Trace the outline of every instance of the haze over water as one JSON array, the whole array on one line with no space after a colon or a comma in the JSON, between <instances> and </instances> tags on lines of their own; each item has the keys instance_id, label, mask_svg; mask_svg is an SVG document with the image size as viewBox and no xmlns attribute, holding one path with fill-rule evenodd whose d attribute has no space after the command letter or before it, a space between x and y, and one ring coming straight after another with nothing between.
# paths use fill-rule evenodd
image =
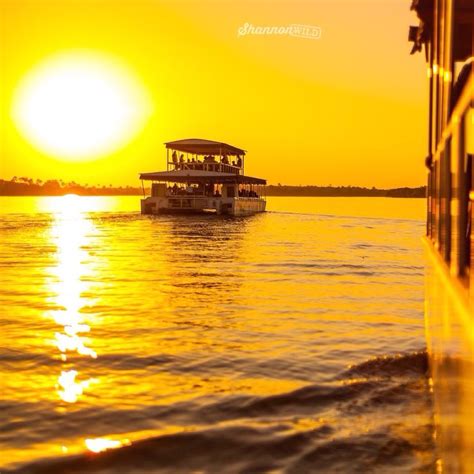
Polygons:
<instances>
[{"instance_id":1,"label":"haze over water","mask_svg":"<svg viewBox=\"0 0 474 474\"><path fill-rule=\"evenodd\" d=\"M0 358L3 425L0 434L1 472L56 473L253 472L429 472L433 465L430 395L427 381L423 321L423 261L420 237L424 230L424 200L375 198L269 198L267 213L246 218L162 216L155 217L139 215L139 197L107 198L65 196L50 198L0 198L0 296L3 343ZM109 448L105 454L92 454Z\"/></svg>"}]
</instances>

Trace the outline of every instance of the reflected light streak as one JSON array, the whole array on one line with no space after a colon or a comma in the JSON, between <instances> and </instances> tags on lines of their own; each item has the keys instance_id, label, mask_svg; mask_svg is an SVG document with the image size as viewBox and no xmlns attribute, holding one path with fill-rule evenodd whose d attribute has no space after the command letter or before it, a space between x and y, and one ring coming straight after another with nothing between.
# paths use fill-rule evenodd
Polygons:
<instances>
[{"instance_id":1,"label":"reflected light streak","mask_svg":"<svg viewBox=\"0 0 474 474\"><path fill-rule=\"evenodd\" d=\"M89 356L93 358L97 358L97 355L95 351L85 346L83 340L76 334L70 335L59 333L55 333L56 342L57 346L60 351L64 353L67 351L74 351L82 355ZM71 328L66 327L65 329L66 331L71 330Z\"/></svg>"},{"instance_id":2,"label":"reflected light streak","mask_svg":"<svg viewBox=\"0 0 474 474\"><path fill-rule=\"evenodd\" d=\"M50 202L49 210L53 213L55 220L52 230L52 239L57 247L57 264L51 271L53 278L50 284L50 290L54 295L53 300L58 308L51 313L53 319L63 330L55 333L54 344L61 353L61 360L66 361L68 352L93 358L97 358L97 353L87 345L87 340L82 334L90 332L90 327L85 321L80 311L87 303L81 295L91 284L82 280L86 270L86 266L89 255L85 247L90 241L89 235L95 228L84 212L83 205L79 196L69 195L60 198L56 198ZM60 398L67 403L75 403L90 384L91 380L77 382L76 377L79 373L75 370L61 371L57 384L62 388L58 392Z\"/></svg>"},{"instance_id":3,"label":"reflected light streak","mask_svg":"<svg viewBox=\"0 0 474 474\"><path fill-rule=\"evenodd\" d=\"M84 389L89 387L92 380L81 381L81 382L76 381L76 377L78 374L78 372L74 370L60 372L61 374L58 379L58 383L62 390L57 391L62 400L68 403L75 403L82 394Z\"/></svg>"},{"instance_id":4,"label":"reflected light streak","mask_svg":"<svg viewBox=\"0 0 474 474\"><path fill-rule=\"evenodd\" d=\"M88 450L95 453L99 453L105 451L109 449L115 449L120 447L129 445L131 444L130 440L126 439L120 440L114 440L106 438L96 438L94 439L86 439L85 444Z\"/></svg>"}]
</instances>

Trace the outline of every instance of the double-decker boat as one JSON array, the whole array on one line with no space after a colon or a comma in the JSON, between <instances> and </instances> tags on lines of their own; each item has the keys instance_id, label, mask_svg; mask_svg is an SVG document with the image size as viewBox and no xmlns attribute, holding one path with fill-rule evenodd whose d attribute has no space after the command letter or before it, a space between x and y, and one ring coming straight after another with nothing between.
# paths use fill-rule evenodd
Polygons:
<instances>
[{"instance_id":1,"label":"double-decker boat","mask_svg":"<svg viewBox=\"0 0 474 474\"><path fill-rule=\"evenodd\" d=\"M141 202L141 214L180 213L200 213L211 212L239 216L252 214L265 211L266 201L263 195L266 183L264 179L244 175L245 150L225 143L201 139L185 139L165 143L167 154L167 171L140 173L144 197ZM151 181L151 196L146 197L143 181Z\"/></svg>"},{"instance_id":2,"label":"double-decker boat","mask_svg":"<svg viewBox=\"0 0 474 474\"><path fill-rule=\"evenodd\" d=\"M419 25L410 28L410 40L414 43L412 52L424 50L428 65L429 91L429 137L427 158L428 180L426 244L427 261L425 326L434 399L434 417L438 472L474 473L474 223L474 169L473 165L474 145L474 85L473 62L474 36L474 0L414 0L412 6L419 18Z\"/></svg>"}]
</instances>

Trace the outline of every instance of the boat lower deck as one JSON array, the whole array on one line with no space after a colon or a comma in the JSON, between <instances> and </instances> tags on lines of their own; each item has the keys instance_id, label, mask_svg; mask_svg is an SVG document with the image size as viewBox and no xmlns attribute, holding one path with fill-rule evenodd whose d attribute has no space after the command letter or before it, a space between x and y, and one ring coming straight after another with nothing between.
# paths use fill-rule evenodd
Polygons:
<instances>
[{"instance_id":1,"label":"boat lower deck","mask_svg":"<svg viewBox=\"0 0 474 474\"><path fill-rule=\"evenodd\" d=\"M151 196L141 200L141 210L142 214L195 214L214 213L224 215L237 215L235 216L249 215L265 211L266 207L266 201L259 197L238 197L230 198L216 197L194 196L155 197Z\"/></svg>"}]
</instances>

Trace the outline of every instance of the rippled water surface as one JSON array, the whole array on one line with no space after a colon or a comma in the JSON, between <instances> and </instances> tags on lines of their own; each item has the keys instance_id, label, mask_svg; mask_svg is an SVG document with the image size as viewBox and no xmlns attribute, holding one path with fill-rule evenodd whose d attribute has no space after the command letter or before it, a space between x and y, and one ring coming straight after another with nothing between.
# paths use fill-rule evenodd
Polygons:
<instances>
[{"instance_id":1,"label":"rippled water surface","mask_svg":"<svg viewBox=\"0 0 474 474\"><path fill-rule=\"evenodd\" d=\"M66 196L49 198L0 198L0 313L3 343L0 352L1 423L0 444L2 472L51 473L260 472L430 472L432 467L432 433L423 326L423 264L420 237L423 232L424 200L371 198L270 198L267 213L247 218L140 216L138 197L104 198Z\"/></svg>"}]
</instances>

